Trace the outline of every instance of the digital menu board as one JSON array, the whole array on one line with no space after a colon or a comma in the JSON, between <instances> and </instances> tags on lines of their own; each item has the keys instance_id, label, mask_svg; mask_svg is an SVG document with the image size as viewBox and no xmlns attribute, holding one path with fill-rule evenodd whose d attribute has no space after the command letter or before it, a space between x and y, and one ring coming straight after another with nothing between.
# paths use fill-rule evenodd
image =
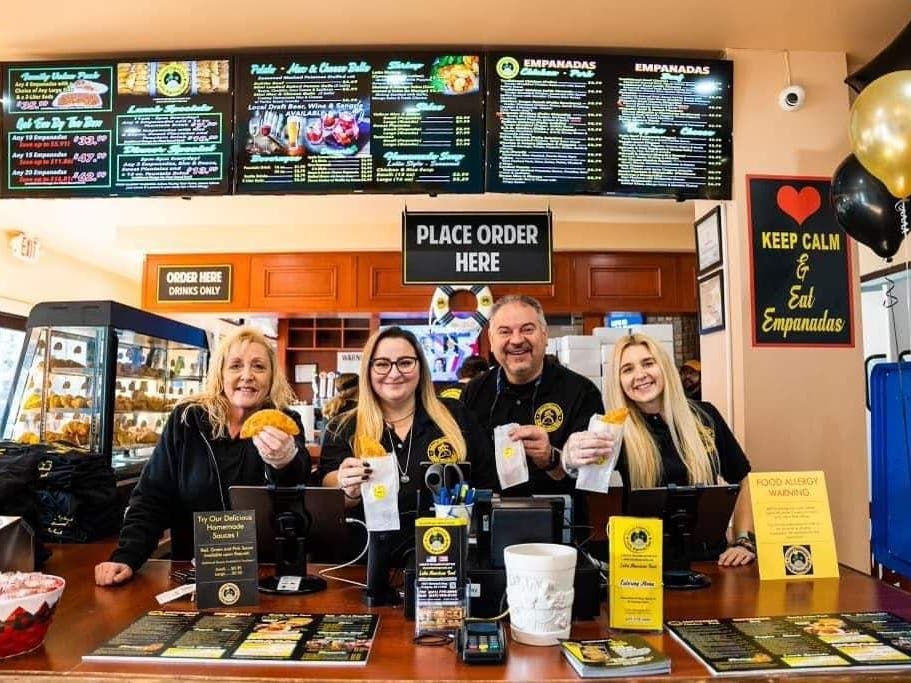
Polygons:
<instances>
[{"instance_id":1,"label":"digital menu board","mask_svg":"<svg viewBox=\"0 0 911 683\"><path fill-rule=\"evenodd\" d=\"M237 164L236 187L237 193L420 192L425 193L481 192L483 188L483 127L482 62L480 54L411 53L319 54L244 56L238 59L237 107L235 137Z\"/></svg>"},{"instance_id":2,"label":"digital menu board","mask_svg":"<svg viewBox=\"0 0 911 683\"><path fill-rule=\"evenodd\" d=\"M488 54L487 145L486 191L555 194L589 193L723 199L731 198L733 69L731 61L608 55L507 52Z\"/></svg>"},{"instance_id":3,"label":"digital menu board","mask_svg":"<svg viewBox=\"0 0 911 683\"><path fill-rule=\"evenodd\" d=\"M5 197L147 196L169 194L225 194L230 190L231 128L233 105L230 59L208 59L3 65L3 157L5 162L0 186Z\"/></svg>"}]
</instances>

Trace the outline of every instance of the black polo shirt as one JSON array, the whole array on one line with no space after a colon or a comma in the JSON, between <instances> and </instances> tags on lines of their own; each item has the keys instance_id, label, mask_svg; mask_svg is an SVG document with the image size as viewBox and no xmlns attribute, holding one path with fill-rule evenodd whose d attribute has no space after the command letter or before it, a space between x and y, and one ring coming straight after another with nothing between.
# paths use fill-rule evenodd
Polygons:
<instances>
[{"instance_id":1,"label":"black polo shirt","mask_svg":"<svg viewBox=\"0 0 911 683\"><path fill-rule=\"evenodd\" d=\"M711 429L718 457L720 471L713 471L716 478L719 474L728 483L739 485L751 470L749 461L721 414L712 404L705 402L691 402L695 418ZM661 458L661 467L660 478L654 487L665 487L669 485L686 486L690 485L686 468L682 459L673 442L669 427L660 414L649 415L643 414L647 426L658 447ZM626 449L622 448L616 467L623 480L623 504L625 509L627 495L630 490L630 481L628 457ZM716 543L696 555L702 559L714 559L726 546L726 539L718 539Z\"/></svg>"},{"instance_id":2,"label":"black polo shirt","mask_svg":"<svg viewBox=\"0 0 911 683\"><path fill-rule=\"evenodd\" d=\"M408 483L400 483L399 494L399 511L403 517L409 514L414 517L418 490L424 490L423 473L420 463L425 461L442 462L454 462L452 449L444 439L442 431L432 420L418 398L412 427L405 439L400 439L392 428L384 429L381 443L386 450L396 454L400 471L405 470L409 479ZM450 399L441 399L455 418L465 439L468 453L466 458L471 464L471 476L469 484L477 488L496 488L496 470L491 446L471 413L459 403ZM338 422L330 423L325 432L321 448L318 481L322 482L324 476L337 469L345 458L353 456L352 442L355 431L356 421L351 419L339 429Z\"/></svg>"},{"instance_id":3,"label":"black polo shirt","mask_svg":"<svg viewBox=\"0 0 911 683\"><path fill-rule=\"evenodd\" d=\"M462 392L461 400L474 414L492 445L494 427L505 424L536 425L546 429L552 446L562 448L571 433L587 430L591 415L603 413L603 402L598 388L587 378L549 360L545 360L543 371L537 380L523 385L512 385L506 379L506 373L499 369L492 370L472 380ZM528 483L508 489L504 495L527 496L533 494L575 494L575 480L568 476L556 481L529 460L530 479ZM577 509L576 521L580 523L586 518L583 505Z\"/></svg>"}]
</instances>

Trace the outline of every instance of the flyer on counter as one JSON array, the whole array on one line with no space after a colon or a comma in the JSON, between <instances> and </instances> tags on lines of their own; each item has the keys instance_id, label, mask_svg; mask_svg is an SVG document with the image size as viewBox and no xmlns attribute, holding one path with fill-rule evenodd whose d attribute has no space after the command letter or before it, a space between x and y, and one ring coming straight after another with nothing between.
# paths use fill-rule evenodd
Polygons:
<instances>
[{"instance_id":1,"label":"flyer on counter","mask_svg":"<svg viewBox=\"0 0 911 683\"><path fill-rule=\"evenodd\" d=\"M258 665L281 664L308 665L365 665L369 657L379 620L379 616L369 614L223 613L152 611L142 617L105 644L83 657L83 661L168 661L188 663L211 662L249 663Z\"/></svg>"},{"instance_id":2,"label":"flyer on counter","mask_svg":"<svg viewBox=\"0 0 911 683\"><path fill-rule=\"evenodd\" d=\"M251 510L226 511L194 513L194 537L196 577L196 604L200 609L231 608L259 605L257 551L255 513Z\"/></svg>"},{"instance_id":3,"label":"flyer on counter","mask_svg":"<svg viewBox=\"0 0 911 683\"><path fill-rule=\"evenodd\" d=\"M608 520L607 530L610 549L609 620L610 628L640 630L661 630L663 617L663 521L659 519L627 517L615 515Z\"/></svg>"},{"instance_id":4,"label":"flyer on counter","mask_svg":"<svg viewBox=\"0 0 911 683\"><path fill-rule=\"evenodd\" d=\"M786 672L851 671L893 668L911 670L911 623L889 612L865 612L861 613L832 613L797 616L718 619L673 620L665 622L671 634L702 662L713 675L776 674Z\"/></svg>"},{"instance_id":5,"label":"flyer on counter","mask_svg":"<svg viewBox=\"0 0 911 683\"><path fill-rule=\"evenodd\" d=\"M824 472L820 471L772 472L752 473L748 474L756 538L758 566L761 580L784 579L795 580L839 577L839 572L835 542Z\"/></svg>"}]
</instances>

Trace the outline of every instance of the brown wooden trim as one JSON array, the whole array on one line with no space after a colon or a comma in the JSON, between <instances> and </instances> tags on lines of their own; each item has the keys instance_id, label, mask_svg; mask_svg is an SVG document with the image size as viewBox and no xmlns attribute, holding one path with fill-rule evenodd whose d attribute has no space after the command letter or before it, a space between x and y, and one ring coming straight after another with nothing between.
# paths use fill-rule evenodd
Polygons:
<instances>
[{"instance_id":1,"label":"brown wooden trim","mask_svg":"<svg viewBox=\"0 0 911 683\"><path fill-rule=\"evenodd\" d=\"M27 318L22 316L4 313L0 312L0 328L4 328L22 331L26 331L26 326Z\"/></svg>"},{"instance_id":2,"label":"brown wooden trim","mask_svg":"<svg viewBox=\"0 0 911 683\"><path fill-rule=\"evenodd\" d=\"M400 252L312 252L302 253L148 255L144 266L143 307L158 312L219 313L267 312L289 317L311 314L335 314L422 313L427 311L434 287L429 285L403 285L402 280L402 262ZM494 298L519 293L537 297L549 314L602 313L614 310L641 311L645 313L696 313L695 253L689 252L558 252L553 255L553 283L541 285L491 285ZM212 265L229 262L234 268L234 291L231 303L156 303L157 265Z\"/></svg>"},{"instance_id":3,"label":"brown wooden trim","mask_svg":"<svg viewBox=\"0 0 911 683\"><path fill-rule=\"evenodd\" d=\"M905 262L903 263L894 265L862 275L859 282L864 283L911 269L911 262Z\"/></svg>"}]
</instances>

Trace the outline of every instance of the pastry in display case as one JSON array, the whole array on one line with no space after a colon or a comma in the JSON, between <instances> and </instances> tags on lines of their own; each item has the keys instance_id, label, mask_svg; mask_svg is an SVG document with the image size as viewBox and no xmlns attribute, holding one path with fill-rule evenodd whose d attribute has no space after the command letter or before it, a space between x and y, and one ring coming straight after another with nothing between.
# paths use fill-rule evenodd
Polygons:
<instances>
[{"instance_id":1,"label":"pastry in display case","mask_svg":"<svg viewBox=\"0 0 911 683\"><path fill-rule=\"evenodd\" d=\"M174 406L202 390L209 356L207 335L204 330L111 301L55 302L36 304L28 318L27 330L7 407L2 417L2 438L29 444L60 442L109 457L119 480L137 476L159 440L164 424Z\"/></svg>"}]
</instances>

